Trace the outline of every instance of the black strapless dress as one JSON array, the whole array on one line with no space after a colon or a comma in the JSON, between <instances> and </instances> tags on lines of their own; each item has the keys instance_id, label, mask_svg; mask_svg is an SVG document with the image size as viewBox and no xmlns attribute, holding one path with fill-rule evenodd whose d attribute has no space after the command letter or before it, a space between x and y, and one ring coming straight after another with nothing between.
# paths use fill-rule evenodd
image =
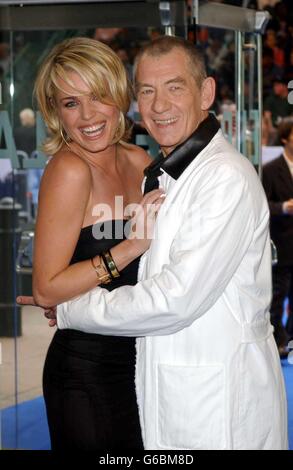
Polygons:
<instances>
[{"instance_id":1,"label":"black strapless dress","mask_svg":"<svg viewBox=\"0 0 293 470\"><path fill-rule=\"evenodd\" d=\"M89 334L74 330L57 330L49 347L44 367L43 382L44 397L46 405L52 450L77 450L94 451L104 449L143 449L135 390L135 338ZM73 263L88 259L120 243L125 221L116 220L93 226L82 228L72 260ZM135 285L137 281L138 258L121 271L121 276L103 287L112 290L123 285ZM92 233L97 227L108 234L113 230L113 236L109 238L96 239Z\"/></svg>"}]
</instances>

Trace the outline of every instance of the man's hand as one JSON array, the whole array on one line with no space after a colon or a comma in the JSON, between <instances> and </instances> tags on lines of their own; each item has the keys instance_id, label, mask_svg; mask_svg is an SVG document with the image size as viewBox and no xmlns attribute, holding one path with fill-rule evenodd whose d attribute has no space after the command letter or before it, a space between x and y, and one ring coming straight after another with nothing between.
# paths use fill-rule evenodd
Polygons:
<instances>
[{"instance_id":1,"label":"man's hand","mask_svg":"<svg viewBox=\"0 0 293 470\"><path fill-rule=\"evenodd\" d=\"M290 199L289 200L284 202L283 205L283 213L289 215L293 216L293 200L292 198Z\"/></svg>"},{"instance_id":2,"label":"man's hand","mask_svg":"<svg viewBox=\"0 0 293 470\"><path fill-rule=\"evenodd\" d=\"M57 311L57 306L50 306L52 307L42 306L37 304L32 296L19 296L16 298L16 302L20 305L29 305L39 307L43 309L44 311L44 315L49 321L48 323L50 327L53 327L57 325L56 313Z\"/></svg>"},{"instance_id":3,"label":"man's hand","mask_svg":"<svg viewBox=\"0 0 293 470\"><path fill-rule=\"evenodd\" d=\"M158 213L165 199L165 195L162 189L156 189L146 194L142 199L139 204L134 204L129 207L130 211L127 215L131 217L128 223L129 223L130 232L127 237L130 240L137 246L137 250L139 255L143 254L150 246L154 232L154 227Z\"/></svg>"}]
</instances>

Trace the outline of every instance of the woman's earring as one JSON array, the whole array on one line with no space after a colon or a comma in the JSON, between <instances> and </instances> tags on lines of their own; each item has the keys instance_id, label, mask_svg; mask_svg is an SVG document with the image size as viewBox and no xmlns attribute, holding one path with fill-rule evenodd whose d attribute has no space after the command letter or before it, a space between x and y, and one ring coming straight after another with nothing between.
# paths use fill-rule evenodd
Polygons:
<instances>
[{"instance_id":1,"label":"woman's earring","mask_svg":"<svg viewBox=\"0 0 293 470\"><path fill-rule=\"evenodd\" d=\"M64 133L62 126L60 129L60 132L62 139L67 146L68 144L70 139L66 136L65 138Z\"/></svg>"},{"instance_id":2,"label":"woman's earring","mask_svg":"<svg viewBox=\"0 0 293 470\"><path fill-rule=\"evenodd\" d=\"M115 136L119 136L119 140L121 139L123 134L124 134L125 126L125 120L123 112L120 110L118 122L117 129L116 128Z\"/></svg>"}]
</instances>

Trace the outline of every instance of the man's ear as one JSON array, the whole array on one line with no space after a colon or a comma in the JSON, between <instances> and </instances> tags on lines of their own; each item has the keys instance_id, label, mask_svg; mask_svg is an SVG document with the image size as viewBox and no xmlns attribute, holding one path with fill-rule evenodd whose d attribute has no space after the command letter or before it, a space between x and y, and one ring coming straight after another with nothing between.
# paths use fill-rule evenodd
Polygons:
<instances>
[{"instance_id":1,"label":"man's ear","mask_svg":"<svg viewBox=\"0 0 293 470\"><path fill-rule=\"evenodd\" d=\"M215 98L215 93L216 87L215 80L211 77L207 77L203 82L201 89L201 111L205 111L209 110L213 103Z\"/></svg>"}]
</instances>

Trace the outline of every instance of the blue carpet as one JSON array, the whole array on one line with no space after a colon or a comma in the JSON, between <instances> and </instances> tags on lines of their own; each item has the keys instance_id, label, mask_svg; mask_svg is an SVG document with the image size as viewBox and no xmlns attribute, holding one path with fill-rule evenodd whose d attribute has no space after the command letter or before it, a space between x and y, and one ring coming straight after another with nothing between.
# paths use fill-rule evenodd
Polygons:
<instances>
[{"instance_id":1,"label":"blue carpet","mask_svg":"<svg viewBox=\"0 0 293 470\"><path fill-rule=\"evenodd\" d=\"M293 451L293 363L289 364L287 360L283 360L282 363L282 367L285 380L286 386L288 405L288 420L289 440L289 449ZM290 362L292 362L291 359Z\"/></svg>"},{"instance_id":2,"label":"blue carpet","mask_svg":"<svg viewBox=\"0 0 293 470\"><path fill-rule=\"evenodd\" d=\"M50 443L46 419L45 405L42 397L19 404L17 408L18 412L16 417L16 407L10 407L2 410L2 447L5 449L15 449L46 450L50 449ZM286 384L288 403L289 444L290 449L293 450L293 364L289 364L287 360L283 360L282 365ZM16 428L18 431L16 440Z\"/></svg>"},{"instance_id":3,"label":"blue carpet","mask_svg":"<svg viewBox=\"0 0 293 470\"><path fill-rule=\"evenodd\" d=\"M19 404L17 407L13 406L2 410L2 449L15 449L42 450L46 450L50 449L50 442L47 424L45 407L43 397L38 397L38 398ZM16 434L16 428L18 432Z\"/></svg>"}]
</instances>

